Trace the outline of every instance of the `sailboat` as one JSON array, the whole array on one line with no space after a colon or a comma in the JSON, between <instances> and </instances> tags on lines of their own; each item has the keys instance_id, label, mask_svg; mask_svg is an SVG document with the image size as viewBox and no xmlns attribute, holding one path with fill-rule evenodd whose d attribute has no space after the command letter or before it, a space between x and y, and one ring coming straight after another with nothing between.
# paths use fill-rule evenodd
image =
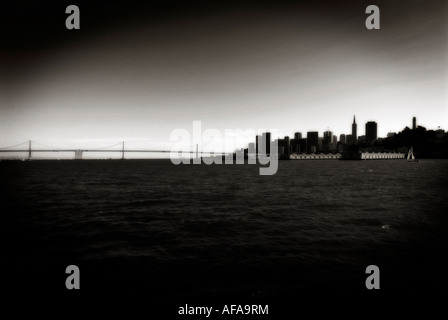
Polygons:
<instances>
[{"instance_id":1,"label":"sailboat","mask_svg":"<svg viewBox=\"0 0 448 320\"><path fill-rule=\"evenodd\" d=\"M407 161L410 162L419 162L419 160L415 158L414 154L413 153L413 147L412 145L408 152L407 157Z\"/></svg>"}]
</instances>

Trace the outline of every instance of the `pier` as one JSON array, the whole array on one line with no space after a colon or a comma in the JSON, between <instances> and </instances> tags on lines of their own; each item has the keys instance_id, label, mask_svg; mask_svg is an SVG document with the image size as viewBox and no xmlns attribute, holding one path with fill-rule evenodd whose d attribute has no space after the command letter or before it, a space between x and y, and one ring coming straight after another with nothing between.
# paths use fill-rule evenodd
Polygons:
<instances>
[{"instance_id":1,"label":"pier","mask_svg":"<svg viewBox=\"0 0 448 320\"><path fill-rule=\"evenodd\" d=\"M291 160L376 160L399 159L405 159L405 153L389 152L376 152L372 153L368 152L360 152L358 153L352 153L346 154L342 153L328 154L291 154L290 157Z\"/></svg>"}]
</instances>

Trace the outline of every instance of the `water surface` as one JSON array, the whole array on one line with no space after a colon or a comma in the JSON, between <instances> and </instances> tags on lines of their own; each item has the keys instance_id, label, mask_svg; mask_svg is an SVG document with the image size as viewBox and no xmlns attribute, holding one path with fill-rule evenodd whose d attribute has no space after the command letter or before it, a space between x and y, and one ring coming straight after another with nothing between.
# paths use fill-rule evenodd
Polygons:
<instances>
[{"instance_id":1,"label":"water surface","mask_svg":"<svg viewBox=\"0 0 448 320\"><path fill-rule=\"evenodd\" d=\"M257 165L174 165L168 160L84 161L0 161L1 183L1 221L0 230L6 245L0 259L8 278L9 289L65 293L65 267L71 264L79 266L82 271L83 292L93 293L106 291L121 294L138 291L152 297L234 296L245 297L283 297L331 291L365 295L365 268L371 264L379 265L381 272L381 290L392 295L406 292L417 295L447 293L448 250L446 188L448 184L448 160L424 160L419 163L408 163L402 160L376 161L281 161L276 176L259 176ZM28 285L31 269L33 274L33 286Z\"/></svg>"}]
</instances>

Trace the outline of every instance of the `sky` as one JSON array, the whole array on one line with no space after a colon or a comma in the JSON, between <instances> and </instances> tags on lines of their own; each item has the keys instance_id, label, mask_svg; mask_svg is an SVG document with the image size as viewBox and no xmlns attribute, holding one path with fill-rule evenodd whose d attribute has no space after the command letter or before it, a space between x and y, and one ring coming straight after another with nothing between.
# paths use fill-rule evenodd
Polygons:
<instances>
[{"instance_id":1,"label":"sky","mask_svg":"<svg viewBox=\"0 0 448 320\"><path fill-rule=\"evenodd\" d=\"M107 146L124 140L129 148L169 149L173 144L169 137L175 129L182 128L192 132L193 121L201 121L203 130L212 128L224 133L224 129L277 129L280 136L293 136L294 132L319 131L320 137L327 129L337 135L350 133L354 114L358 124L358 135L364 135L366 121L377 121L380 138L412 125L412 117L417 116L417 123L429 129L448 129L448 8L447 1L420 0L394 1L374 1L380 10L380 30L367 30L365 9L372 1L135 1L117 2L83 1L71 2L59 1L23 2L5 5L0 25L3 42L0 49L0 148L30 140L62 148L86 148ZM74 3L80 7L80 30L66 30L65 25L65 7ZM251 137L243 137L238 148L251 141Z\"/></svg>"}]
</instances>

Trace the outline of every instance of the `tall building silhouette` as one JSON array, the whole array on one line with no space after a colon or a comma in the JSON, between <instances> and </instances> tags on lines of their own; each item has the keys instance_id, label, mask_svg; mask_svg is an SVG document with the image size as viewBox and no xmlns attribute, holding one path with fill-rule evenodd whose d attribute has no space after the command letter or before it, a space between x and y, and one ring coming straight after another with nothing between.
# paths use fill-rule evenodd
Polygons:
<instances>
[{"instance_id":1,"label":"tall building silhouette","mask_svg":"<svg viewBox=\"0 0 448 320\"><path fill-rule=\"evenodd\" d=\"M306 151L307 139L305 138L301 138L303 139L299 139L298 152L303 153L307 152Z\"/></svg>"},{"instance_id":2,"label":"tall building silhouette","mask_svg":"<svg viewBox=\"0 0 448 320\"><path fill-rule=\"evenodd\" d=\"M344 134L340 134L340 138L339 139L340 143L345 144L346 144L346 135Z\"/></svg>"},{"instance_id":3,"label":"tall building silhouette","mask_svg":"<svg viewBox=\"0 0 448 320\"><path fill-rule=\"evenodd\" d=\"M346 143L349 144L353 144L353 138L351 134L347 135L346 136Z\"/></svg>"},{"instance_id":4,"label":"tall building silhouette","mask_svg":"<svg viewBox=\"0 0 448 320\"><path fill-rule=\"evenodd\" d=\"M295 132L294 135L294 139L291 139L290 142L290 152L293 153L298 153L300 152L299 141L302 137L302 134L299 132Z\"/></svg>"},{"instance_id":5,"label":"tall building silhouette","mask_svg":"<svg viewBox=\"0 0 448 320\"><path fill-rule=\"evenodd\" d=\"M259 145L258 141L259 143L258 139L259 137L260 136L256 135L255 142L256 146L256 150L255 151L258 156L259 153Z\"/></svg>"},{"instance_id":6,"label":"tall building silhouette","mask_svg":"<svg viewBox=\"0 0 448 320\"><path fill-rule=\"evenodd\" d=\"M285 156L289 157L291 151L290 140L289 136L285 136L284 139L285 143L284 141L285 148L284 153Z\"/></svg>"},{"instance_id":7,"label":"tall building silhouette","mask_svg":"<svg viewBox=\"0 0 448 320\"><path fill-rule=\"evenodd\" d=\"M324 137L322 141L322 151L326 153L330 151L330 145L332 142L332 137L333 135L331 131L328 130L324 132Z\"/></svg>"},{"instance_id":8,"label":"tall building silhouette","mask_svg":"<svg viewBox=\"0 0 448 320\"><path fill-rule=\"evenodd\" d=\"M413 122L412 129L415 130L417 126L416 125L416 117L413 117Z\"/></svg>"},{"instance_id":9,"label":"tall building silhouette","mask_svg":"<svg viewBox=\"0 0 448 320\"><path fill-rule=\"evenodd\" d=\"M317 151L319 142L318 132L307 132L306 147L306 152L308 153L312 153L312 151Z\"/></svg>"},{"instance_id":10,"label":"tall building silhouette","mask_svg":"<svg viewBox=\"0 0 448 320\"><path fill-rule=\"evenodd\" d=\"M352 127L352 143L355 144L357 143L357 137L358 139L357 132L357 123L356 125L355 115L354 117Z\"/></svg>"},{"instance_id":11,"label":"tall building silhouette","mask_svg":"<svg viewBox=\"0 0 448 320\"><path fill-rule=\"evenodd\" d=\"M255 143L249 143L248 146L248 153L251 154L255 154L256 152L256 150Z\"/></svg>"},{"instance_id":12,"label":"tall building silhouette","mask_svg":"<svg viewBox=\"0 0 448 320\"><path fill-rule=\"evenodd\" d=\"M269 132L265 132L267 133L262 133L262 145L260 146L259 147L260 152L263 154L268 155L270 154L271 138L271 133Z\"/></svg>"},{"instance_id":13,"label":"tall building silhouette","mask_svg":"<svg viewBox=\"0 0 448 320\"><path fill-rule=\"evenodd\" d=\"M283 157L283 156L285 153L285 148L286 144L285 139L276 139L275 138L274 143L277 143L277 151L278 156Z\"/></svg>"},{"instance_id":14,"label":"tall building silhouette","mask_svg":"<svg viewBox=\"0 0 448 320\"><path fill-rule=\"evenodd\" d=\"M377 123L373 121L370 121L366 123L365 128L365 134L366 142L369 143L377 139Z\"/></svg>"}]
</instances>

